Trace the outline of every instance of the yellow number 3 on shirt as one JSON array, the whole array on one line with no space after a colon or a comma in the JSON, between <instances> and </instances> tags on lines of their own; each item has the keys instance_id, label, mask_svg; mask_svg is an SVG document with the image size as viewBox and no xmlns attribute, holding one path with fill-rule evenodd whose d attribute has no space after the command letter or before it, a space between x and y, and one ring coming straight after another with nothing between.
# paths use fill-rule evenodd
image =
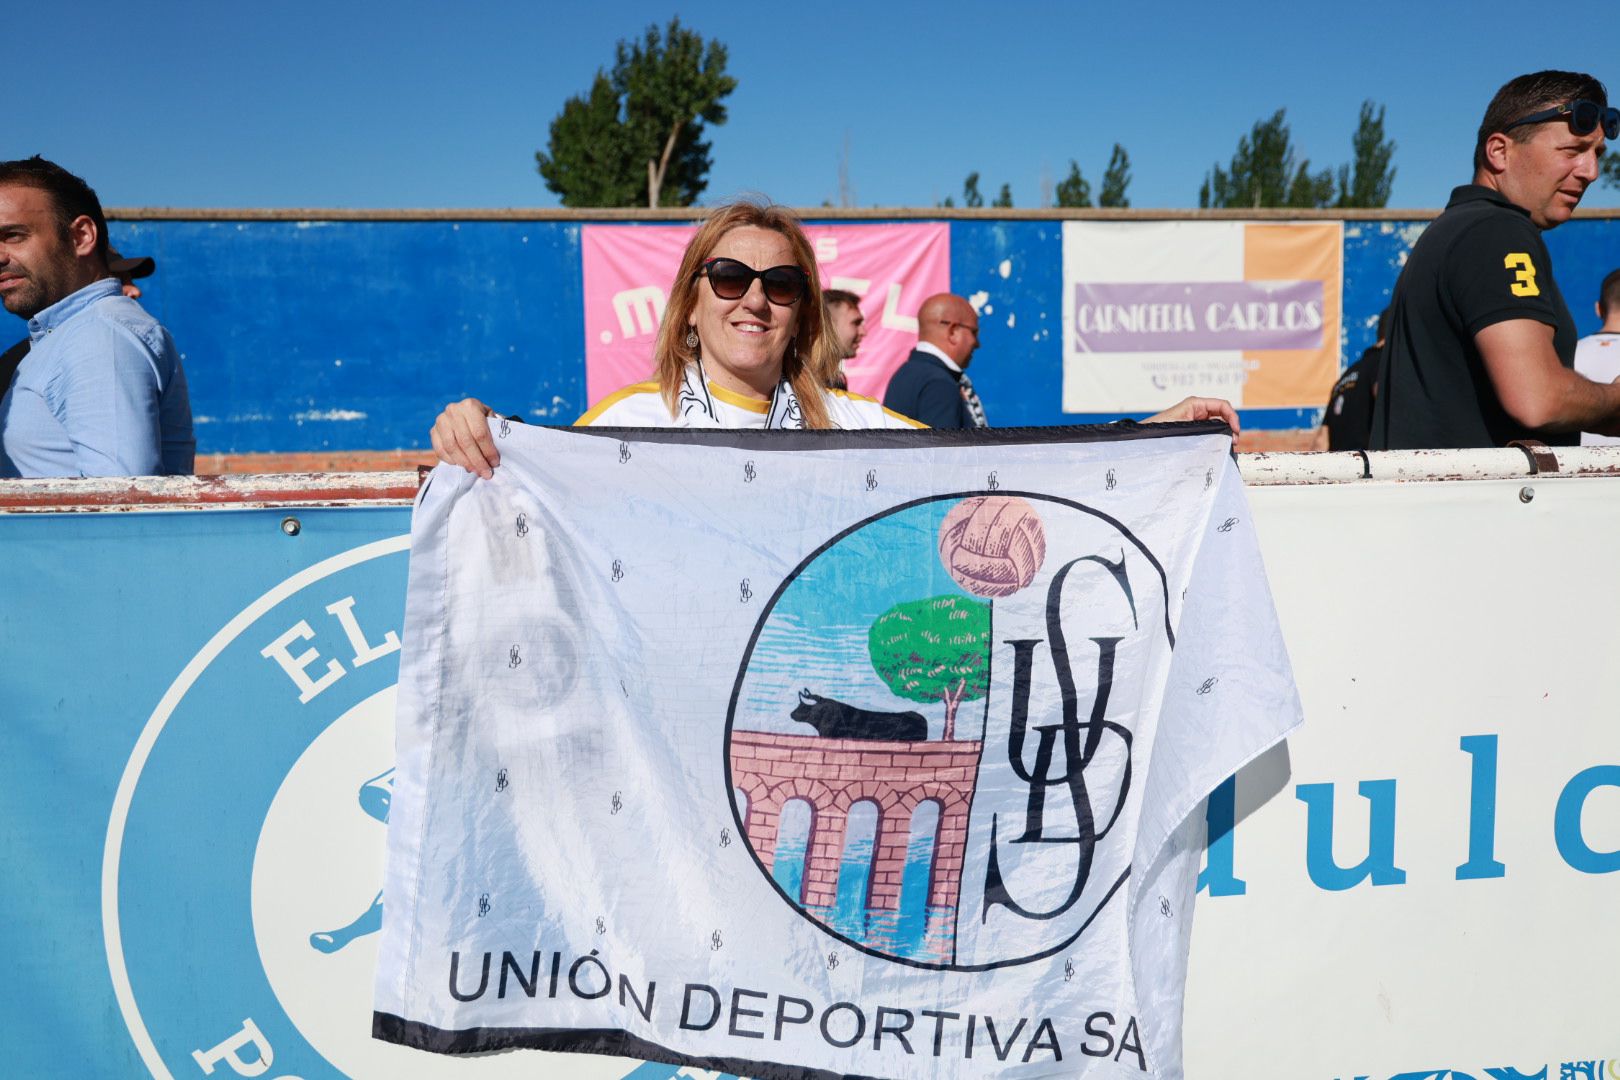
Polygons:
<instances>
[{"instance_id":1,"label":"yellow number 3 on shirt","mask_svg":"<svg viewBox=\"0 0 1620 1080\"><path fill-rule=\"evenodd\" d=\"M1518 297L1531 297L1540 295L1539 287L1536 281L1536 270L1528 253L1510 253L1504 258L1504 268L1515 270L1514 281L1510 286L1512 294Z\"/></svg>"}]
</instances>

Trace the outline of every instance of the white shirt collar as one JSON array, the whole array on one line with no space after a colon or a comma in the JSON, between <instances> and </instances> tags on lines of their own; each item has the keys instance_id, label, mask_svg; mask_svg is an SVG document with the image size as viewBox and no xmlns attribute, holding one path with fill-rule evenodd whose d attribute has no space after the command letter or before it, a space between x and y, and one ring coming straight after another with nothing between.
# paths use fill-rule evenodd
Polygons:
<instances>
[{"instance_id":1,"label":"white shirt collar","mask_svg":"<svg viewBox=\"0 0 1620 1080\"><path fill-rule=\"evenodd\" d=\"M916 351L924 352L939 359L953 372L959 375L963 372L962 367L953 360L942 350L931 343L919 341L915 347Z\"/></svg>"}]
</instances>

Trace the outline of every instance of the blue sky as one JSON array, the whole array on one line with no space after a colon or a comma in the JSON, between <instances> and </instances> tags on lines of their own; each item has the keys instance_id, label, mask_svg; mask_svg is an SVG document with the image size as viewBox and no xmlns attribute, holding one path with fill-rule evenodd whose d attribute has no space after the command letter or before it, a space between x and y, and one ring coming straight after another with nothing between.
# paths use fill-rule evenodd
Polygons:
<instances>
[{"instance_id":1,"label":"blue sky","mask_svg":"<svg viewBox=\"0 0 1620 1080\"><path fill-rule=\"evenodd\" d=\"M871 624L896 604L951 594L971 598L952 578L937 556L941 524L955 502L939 501L917 506L866 524L821 554L791 583L773 608L752 656L743 700L749 711L739 716L738 725L750 730L806 731L788 717L800 686L866 708L921 711L934 722L934 738L943 728L943 705L920 704L893 694L873 669L868 646Z\"/></svg>"},{"instance_id":2,"label":"blue sky","mask_svg":"<svg viewBox=\"0 0 1620 1080\"><path fill-rule=\"evenodd\" d=\"M6 82L14 94L0 137L0 157L43 153L84 174L112 206L498 207L558 205L535 172L533 156L566 96L584 91L617 42L677 12L688 25L727 44L739 88L729 100L731 122L713 132L715 166L706 200L756 190L796 206L836 200L843 145L858 206L933 205L976 169L987 198L1006 181L1019 207L1040 204L1043 174L1057 180L1074 157L1096 186L1115 140L1131 153L1133 206L1194 208L1201 179L1256 119L1286 105L1297 148L1317 166L1346 161L1361 100L1384 102L1398 170L1392 207L1435 207L1467 176L1473 130L1493 90L1512 75L1548 66L1589 70L1620 91L1612 4L1572 3L1538 9L1492 0L1469 4L1361 3L1350 5L1012 3L924 6L869 4L436 3L112 3L99 1L8 6ZM1585 206L1620 207L1620 189L1593 187Z\"/></svg>"}]
</instances>

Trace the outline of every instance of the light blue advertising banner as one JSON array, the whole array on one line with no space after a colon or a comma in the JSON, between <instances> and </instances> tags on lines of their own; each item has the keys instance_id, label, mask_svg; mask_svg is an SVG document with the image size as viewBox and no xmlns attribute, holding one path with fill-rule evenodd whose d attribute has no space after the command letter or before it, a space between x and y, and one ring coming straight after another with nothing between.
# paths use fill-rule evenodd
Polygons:
<instances>
[{"instance_id":1,"label":"light blue advertising banner","mask_svg":"<svg viewBox=\"0 0 1620 1080\"><path fill-rule=\"evenodd\" d=\"M1268 577L1306 712L1301 730L1212 795L1186 996L1186 1075L1385 1080L1620 1080L1620 998L1604 975L1620 963L1620 728L1613 723L1613 661L1620 633L1601 601L1620 589L1612 548L1620 523L1620 477L1263 486L1249 489ZM0 942L12 974L0 984L5 1076L96 1078L525 1076L649 1080L714 1074L622 1059L524 1051L455 1058L392 1045L370 1037L379 932L408 553L408 507L358 507L0 514ZM1119 1029L1098 1024L1069 1054L1136 1065Z\"/></svg>"},{"instance_id":2,"label":"light blue advertising banner","mask_svg":"<svg viewBox=\"0 0 1620 1080\"><path fill-rule=\"evenodd\" d=\"M380 892L392 773L394 708L408 553L409 510L399 506L118 513L0 514L0 653L7 661L0 699L5 751L0 756L0 855L0 930L14 975L0 987L8 1075L90 1078L143 1076L388 1077L479 1073L669 1077L675 1068L610 1058L573 1059L507 1055L472 1061L433 1056L371 1039L371 985L384 900Z\"/></svg>"}]
</instances>

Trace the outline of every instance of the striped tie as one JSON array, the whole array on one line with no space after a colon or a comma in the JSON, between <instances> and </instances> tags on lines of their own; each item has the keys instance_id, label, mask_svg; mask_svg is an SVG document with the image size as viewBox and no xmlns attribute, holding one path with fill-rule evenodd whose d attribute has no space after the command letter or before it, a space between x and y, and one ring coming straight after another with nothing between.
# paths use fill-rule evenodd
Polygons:
<instances>
[{"instance_id":1,"label":"striped tie","mask_svg":"<svg viewBox=\"0 0 1620 1080\"><path fill-rule=\"evenodd\" d=\"M963 372L959 377L960 392L967 406L975 428L985 428L989 426L986 414L981 401L974 389L970 378Z\"/></svg>"}]
</instances>

